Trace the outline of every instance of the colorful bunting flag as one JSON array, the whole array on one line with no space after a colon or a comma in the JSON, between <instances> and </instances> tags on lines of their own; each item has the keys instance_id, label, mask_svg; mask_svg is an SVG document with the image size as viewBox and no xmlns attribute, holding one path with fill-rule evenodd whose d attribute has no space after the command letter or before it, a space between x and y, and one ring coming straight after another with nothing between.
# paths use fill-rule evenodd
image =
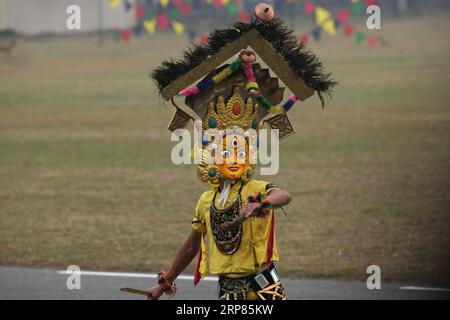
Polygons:
<instances>
[{"instance_id":1,"label":"colorful bunting flag","mask_svg":"<svg viewBox=\"0 0 450 320\"><path fill-rule=\"evenodd\" d=\"M152 19L154 20L146 20L143 22L143 26L146 30L148 33L153 34L155 33L156 25L156 20Z\"/></svg>"},{"instance_id":2,"label":"colorful bunting flag","mask_svg":"<svg viewBox=\"0 0 450 320\"><path fill-rule=\"evenodd\" d=\"M176 21L173 21L172 23L172 27L175 32L177 35L181 35L184 34L185 28L184 24L181 23Z\"/></svg>"},{"instance_id":3,"label":"colorful bunting flag","mask_svg":"<svg viewBox=\"0 0 450 320\"><path fill-rule=\"evenodd\" d=\"M243 22L245 22L245 23L249 21L249 16L246 10L242 10L239 15L240 16L240 20Z\"/></svg>"},{"instance_id":4,"label":"colorful bunting flag","mask_svg":"<svg viewBox=\"0 0 450 320\"><path fill-rule=\"evenodd\" d=\"M130 9L131 11L132 5L130 0L129 0L124 0L125 11L126 9L127 13Z\"/></svg>"},{"instance_id":5,"label":"colorful bunting flag","mask_svg":"<svg viewBox=\"0 0 450 320\"><path fill-rule=\"evenodd\" d=\"M306 1L304 5L305 14L307 15L311 15L315 10L315 4L310 1Z\"/></svg>"},{"instance_id":6,"label":"colorful bunting flag","mask_svg":"<svg viewBox=\"0 0 450 320\"><path fill-rule=\"evenodd\" d=\"M348 24L344 24L344 33L345 37L351 37L353 34L354 30L352 26Z\"/></svg>"},{"instance_id":7,"label":"colorful bunting flag","mask_svg":"<svg viewBox=\"0 0 450 320\"><path fill-rule=\"evenodd\" d=\"M131 31L129 30L124 30L123 32L122 30L121 36L122 40L124 43L128 43L130 41Z\"/></svg>"},{"instance_id":8,"label":"colorful bunting flag","mask_svg":"<svg viewBox=\"0 0 450 320\"><path fill-rule=\"evenodd\" d=\"M129 42L133 33L138 37L145 28L147 33L153 34L158 30L164 31L170 26L177 35L186 34L192 42L196 38L202 43L207 43L207 36L203 33L198 33L194 30L188 28L184 21L179 17L188 17L192 10L192 0L108 0L109 9L116 9L120 4L124 4L127 11L133 9L136 17L137 25L121 32L114 34L114 40L117 41ZM339 28L342 27L345 38L355 37L356 42L360 44L365 43L369 46L374 48L385 44L385 41L379 36L375 37L361 32L357 32L353 26L349 24L350 15L364 15L366 6L378 4L379 0L350 0L352 6L347 9L340 10L334 15L324 7L316 5L314 0L304 0L304 14L308 16L315 14L316 27L308 33L303 34L298 37L299 41L306 45L313 39L320 40L323 31L332 36L336 35ZM203 3L211 5L211 8L219 9L231 16L238 16L241 21L248 22L250 18L248 11L244 8L242 0L203 0ZM296 3L296 0L287 0L287 3L292 4Z\"/></svg>"},{"instance_id":9,"label":"colorful bunting flag","mask_svg":"<svg viewBox=\"0 0 450 320\"><path fill-rule=\"evenodd\" d=\"M340 10L337 14L337 19L343 24L347 22L350 16L350 10Z\"/></svg>"},{"instance_id":10,"label":"colorful bunting flag","mask_svg":"<svg viewBox=\"0 0 450 320\"><path fill-rule=\"evenodd\" d=\"M208 36L206 34L202 33L200 33L199 38L199 40L200 44L204 45L205 44L208 42Z\"/></svg>"},{"instance_id":11,"label":"colorful bunting flag","mask_svg":"<svg viewBox=\"0 0 450 320\"><path fill-rule=\"evenodd\" d=\"M321 7L316 7L316 21L317 25L321 27L323 30L332 36L336 36L336 30L335 21L330 12L325 9Z\"/></svg>"},{"instance_id":12,"label":"colorful bunting flag","mask_svg":"<svg viewBox=\"0 0 450 320\"><path fill-rule=\"evenodd\" d=\"M109 7L110 9L114 9L118 7L117 6L121 3L121 0L109 0Z\"/></svg>"},{"instance_id":13,"label":"colorful bunting flag","mask_svg":"<svg viewBox=\"0 0 450 320\"><path fill-rule=\"evenodd\" d=\"M168 27L169 23L169 19L165 13L161 13L157 18L157 22L158 26L161 30L165 30Z\"/></svg>"},{"instance_id":14,"label":"colorful bunting flag","mask_svg":"<svg viewBox=\"0 0 450 320\"><path fill-rule=\"evenodd\" d=\"M366 39L366 35L365 34L361 32L357 32L355 38L356 36L356 42L359 44L363 43Z\"/></svg>"},{"instance_id":15,"label":"colorful bunting flag","mask_svg":"<svg viewBox=\"0 0 450 320\"><path fill-rule=\"evenodd\" d=\"M159 0L160 3L163 8L164 6L164 8L168 6L170 2L170 0Z\"/></svg>"},{"instance_id":16,"label":"colorful bunting flag","mask_svg":"<svg viewBox=\"0 0 450 320\"><path fill-rule=\"evenodd\" d=\"M133 32L136 37L139 37L142 33L142 31L143 29L141 24L137 24L139 25L135 25L133 28Z\"/></svg>"},{"instance_id":17,"label":"colorful bunting flag","mask_svg":"<svg viewBox=\"0 0 450 320\"><path fill-rule=\"evenodd\" d=\"M308 45L309 41L309 34L303 34L305 35L301 35L299 38L299 41L303 43L304 45Z\"/></svg>"},{"instance_id":18,"label":"colorful bunting flag","mask_svg":"<svg viewBox=\"0 0 450 320\"><path fill-rule=\"evenodd\" d=\"M136 6L135 9L135 16L138 18L142 17L144 15L145 11L145 9L144 8L140 6Z\"/></svg>"},{"instance_id":19,"label":"colorful bunting flag","mask_svg":"<svg viewBox=\"0 0 450 320\"><path fill-rule=\"evenodd\" d=\"M180 10L182 15L184 16L188 16L190 13L191 9L191 5L187 3L185 3L181 5Z\"/></svg>"},{"instance_id":20,"label":"colorful bunting flag","mask_svg":"<svg viewBox=\"0 0 450 320\"><path fill-rule=\"evenodd\" d=\"M378 41L376 37L371 37L367 38L367 43L370 47L375 48L378 46Z\"/></svg>"},{"instance_id":21,"label":"colorful bunting flag","mask_svg":"<svg viewBox=\"0 0 450 320\"><path fill-rule=\"evenodd\" d=\"M228 15L236 15L238 12L238 8L235 3L230 3L228 7L227 6L227 11Z\"/></svg>"},{"instance_id":22,"label":"colorful bunting flag","mask_svg":"<svg viewBox=\"0 0 450 320\"><path fill-rule=\"evenodd\" d=\"M169 10L168 15L171 21L172 20L178 20L179 18L179 11L177 9L173 8L174 9Z\"/></svg>"},{"instance_id":23,"label":"colorful bunting flag","mask_svg":"<svg viewBox=\"0 0 450 320\"><path fill-rule=\"evenodd\" d=\"M314 28L311 33L313 37L316 41L318 41L322 38L321 37L322 30L320 26L315 28Z\"/></svg>"},{"instance_id":24,"label":"colorful bunting flag","mask_svg":"<svg viewBox=\"0 0 450 320\"><path fill-rule=\"evenodd\" d=\"M355 1L352 7L352 13L359 16L364 15L365 10L364 5L361 1Z\"/></svg>"}]
</instances>

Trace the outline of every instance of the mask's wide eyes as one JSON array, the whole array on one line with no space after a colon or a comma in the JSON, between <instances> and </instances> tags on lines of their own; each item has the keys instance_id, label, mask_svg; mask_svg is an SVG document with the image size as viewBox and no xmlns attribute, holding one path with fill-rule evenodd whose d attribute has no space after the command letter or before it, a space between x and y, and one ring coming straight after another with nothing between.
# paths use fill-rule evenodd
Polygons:
<instances>
[{"instance_id":1,"label":"mask's wide eyes","mask_svg":"<svg viewBox=\"0 0 450 320\"><path fill-rule=\"evenodd\" d=\"M228 150L223 150L221 153L221 155L222 157L227 158L231 157L231 152Z\"/></svg>"},{"instance_id":2,"label":"mask's wide eyes","mask_svg":"<svg viewBox=\"0 0 450 320\"><path fill-rule=\"evenodd\" d=\"M241 159L244 159L246 156L246 152L244 151L240 151L237 153L237 157Z\"/></svg>"}]
</instances>

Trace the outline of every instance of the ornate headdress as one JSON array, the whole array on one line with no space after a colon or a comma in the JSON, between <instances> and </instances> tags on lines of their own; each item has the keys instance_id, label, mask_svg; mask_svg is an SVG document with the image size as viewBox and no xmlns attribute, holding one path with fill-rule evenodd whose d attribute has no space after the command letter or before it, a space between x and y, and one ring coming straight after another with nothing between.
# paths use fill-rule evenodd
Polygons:
<instances>
[{"instance_id":1,"label":"ornate headdress","mask_svg":"<svg viewBox=\"0 0 450 320\"><path fill-rule=\"evenodd\" d=\"M266 122L271 129L278 129L280 140L295 132L286 114L297 100L305 100L317 92L324 105L323 94L328 94L336 83L330 79L330 74L322 72L322 65L315 56L297 41L297 37L278 20L273 18L273 10L267 10L267 4L259 4L255 12L256 17L248 23L239 22L225 30L216 30L210 35L206 44L202 46L196 45L184 54L184 61L166 61L152 73L152 78L156 81L162 96L167 100L173 99L177 95L186 96L185 103L201 119L203 130L212 129L223 130L238 127L244 130L252 129L259 130ZM199 167L199 176L202 181L207 181L215 185L218 181L217 169L212 163L211 155L201 152L201 163ZM176 109L168 130L185 128L192 118L189 114L173 103ZM292 92L288 100L281 105L285 88L280 87L278 78L270 76L269 69L264 69L255 62L256 54L274 71ZM231 63L218 67L237 53L241 54ZM202 77L205 77L193 87L187 87ZM250 45L256 53L245 50ZM205 146L211 141L204 141Z\"/></svg>"}]
</instances>

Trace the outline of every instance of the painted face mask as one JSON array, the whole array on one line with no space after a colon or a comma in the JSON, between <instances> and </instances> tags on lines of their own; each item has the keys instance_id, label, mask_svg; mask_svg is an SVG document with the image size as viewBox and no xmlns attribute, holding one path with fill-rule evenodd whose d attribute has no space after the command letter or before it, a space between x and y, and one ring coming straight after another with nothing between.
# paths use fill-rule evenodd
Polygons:
<instances>
[{"instance_id":1,"label":"painted face mask","mask_svg":"<svg viewBox=\"0 0 450 320\"><path fill-rule=\"evenodd\" d=\"M222 138L215 153L215 162L219 170L221 176L227 179L234 180L240 179L249 167L249 149L245 137L238 135L228 135Z\"/></svg>"}]
</instances>

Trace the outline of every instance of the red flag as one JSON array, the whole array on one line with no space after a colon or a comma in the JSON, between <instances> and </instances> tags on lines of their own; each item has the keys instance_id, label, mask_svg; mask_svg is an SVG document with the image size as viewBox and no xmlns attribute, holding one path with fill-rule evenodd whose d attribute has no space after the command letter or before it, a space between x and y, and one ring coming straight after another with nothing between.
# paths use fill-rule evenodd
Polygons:
<instances>
[{"instance_id":1,"label":"red flag","mask_svg":"<svg viewBox=\"0 0 450 320\"><path fill-rule=\"evenodd\" d=\"M314 3L313 3L310 1L306 1L304 6L305 12L306 15L310 15L311 14L315 11L315 7Z\"/></svg>"},{"instance_id":2,"label":"red flag","mask_svg":"<svg viewBox=\"0 0 450 320\"><path fill-rule=\"evenodd\" d=\"M181 14L184 16L188 16L191 10L191 8L190 4L186 3L184 4L182 4L180 8Z\"/></svg>"},{"instance_id":3,"label":"red flag","mask_svg":"<svg viewBox=\"0 0 450 320\"><path fill-rule=\"evenodd\" d=\"M348 19L350 16L350 10L340 10L337 14L337 18L342 24L346 23Z\"/></svg>"},{"instance_id":4,"label":"red flag","mask_svg":"<svg viewBox=\"0 0 450 320\"><path fill-rule=\"evenodd\" d=\"M308 45L309 41L309 34L303 34L305 35L301 35L299 38L300 42L301 42L305 45Z\"/></svg>"},{"instance_id":5,"label":"red flag","mask_svg":"<svg viewBox=\"0 0 450 320\"><path fill-rule=\"evenodd\" d=\"M165 13L161 13L157 18L158 25L160 29L164 30L168 27L169 23L169 19Z\"/></svg>"},{"instance_id":6,"label":"red flag","mask_svg":"<svg viewBox=\"0 0 450 320\"><path fill-rule=\"evenodd\" d=\"M376 5L378 4L378 0L365 0L365 3L367 7L372 5Z\"/></svg>"},{"instance_id":7,"label":"red flag","mask_svg":"<svg viewBox=\"0 0 450 320\"><path fill-rule=\"evenodd\" d=\"M143 7L137 6L135 9L135 14L137 18L138 16L138 18L144 15L145 11Z\"/></svg>"},{"instance_id":8,"label":"red flag","mask_svg":"<svg viewBox=\"0 0 450 320\"><path fill-rule=\"evenodd\" d=\"M199 38L200 45L201 44L206 44L208 41L208 36L205 34L204 33L200 33Z\"/></svg>"},{"instance_id":9,"label":"red flag","mask_svg":"<svg viewBox=\"0 0 450 320\"><path fill-rule=\"evenodd\" d=\"M124 30L123 32L122 30L121 37L123 42L128 43L130 39L131 31L129 30Z\"/></svg>"},{"instance_id":10,"label":"red flag","mask_svg":"<svg viewBox=\"0 0 450 320\"><path fill-rule=\"evenodd\" d=\"M353 35L354 29L351 25L347 24L345 24L344 27L344 33L345 37L351 37Z\"/></svg>"},{"instance_id":11,"label":"red flag","mask_svg":"<svg viewBox=\"0 0 450 320\"><path fill-rule=\"evenodd\" d=\"M247 22L249 21L249 16L247 12L248 11L242 10L239 15L240 15L240 19L241 21L246 23Z\"/></svg>"},{"instance_id":12,"label":"red flag","mask_svg":"<svg viewBox=\"0 0 450 320\"><path fill-rule=\"evenodd\" d=\"M373 37L369 37L368 39L367 37L367 42L370 47L374 48L378 46L378 42L377 38Z\"/></svg>"}]
</instances>

